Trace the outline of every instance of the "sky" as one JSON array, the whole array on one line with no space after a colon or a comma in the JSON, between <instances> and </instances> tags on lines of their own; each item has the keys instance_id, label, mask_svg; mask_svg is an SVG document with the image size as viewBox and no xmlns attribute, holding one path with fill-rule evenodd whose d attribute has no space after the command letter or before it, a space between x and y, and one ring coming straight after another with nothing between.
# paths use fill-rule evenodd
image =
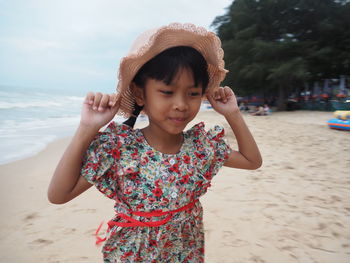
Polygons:
<instances>
[{"instance_id":1,"label":"sky","mask_svg":"<svg viewBox=\"0 0 350 263\"><path fill-rule=\"evenodd\" d=\"M166 25L172 22L192 23L213 30L210 26L216 16L225 14L227 8L233 0L67 0L0 0L0 86L27 87L49 90L56 90L64 92L73 91L85 92L92 91L113 92L117 83L117 73L120 59L126 55L133 41L139 34L148 29Z\"/></svg>"}]
</instances>

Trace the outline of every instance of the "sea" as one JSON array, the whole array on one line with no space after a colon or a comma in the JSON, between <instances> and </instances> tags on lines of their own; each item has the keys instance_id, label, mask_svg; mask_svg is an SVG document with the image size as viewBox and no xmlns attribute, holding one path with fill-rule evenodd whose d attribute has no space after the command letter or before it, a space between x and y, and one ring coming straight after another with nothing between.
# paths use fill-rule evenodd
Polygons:
<instances>
[{"instance_id":1,"label":"sea","mask_svg":"<svg viewBox=\"0 0 350 263\"><path fill-rule=\"evenodd\" d=\"M59 138L72 136L79 123L81 107L84 97L84 92L73 90L67 90L61 91L46 89L42 89L35 87L27 87L5 86L3 84L0 88L0 165L31 156L46 148L47 144Z\"/></svg>"},{"instance_id":2,"label":"sea","mask_svg":"<svg viewBox=\"0 0 350 263\"><path fill-rule=\"evenodd\" d=\"M72 90L65 90L61 91L35 87L23 87L0 85L0 164L4 164L28 157L34 155L42 150L51 142L60 138L73 136L80 120L81 107L86 91ZM120 122L125 121L122 117L116 116L115 121ZM203 104L201 108L203 110L209 107ZM148 121L144 118L137 121Z\"/></svg>"}]
</instances>

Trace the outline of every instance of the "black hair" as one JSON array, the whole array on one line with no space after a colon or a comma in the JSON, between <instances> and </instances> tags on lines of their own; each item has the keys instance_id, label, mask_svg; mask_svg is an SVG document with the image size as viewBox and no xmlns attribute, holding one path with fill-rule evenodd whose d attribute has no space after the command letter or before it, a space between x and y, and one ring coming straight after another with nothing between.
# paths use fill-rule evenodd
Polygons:
<instances>
[{"instance_id":1,"label":"black hair","mask_svg":"<svg viewBox=\"0 0 350 263\"><path fill-rule=\"evenodd\" d=\"M148 78L163 81L166 85L170 85L179 70L185 68L192 71L195 86L201 85L202 89L202 94L204 94L209 82L208 67L207 63L201 53L192 47L184 46L177 46L165 50L154 57L143 65L136 74L132 82L143 89ZM137 117L142 109L142 108L135 103L134 107L134 111L131 117L123 123L133 127Z\"/></svg>"},{"instance_id":2,"label":"black hair","mask_svg":"<svg viewBox=\"0 0 350 263\"><path fill-rule=\"evenodd\" d=\"M143 108L143 106L139 106L138 104L134 103L134 109L131 116L125 121L122 123L128 125L130 127L134 127L134 125L136 121L138 115L139 115Z\"/></svg>"}]
</instances>

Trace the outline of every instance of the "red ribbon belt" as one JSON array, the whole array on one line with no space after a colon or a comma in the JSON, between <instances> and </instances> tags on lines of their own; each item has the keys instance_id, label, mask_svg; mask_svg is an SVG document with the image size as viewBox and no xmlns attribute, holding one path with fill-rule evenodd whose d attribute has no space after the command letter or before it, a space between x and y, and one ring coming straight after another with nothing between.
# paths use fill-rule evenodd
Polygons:
<instances>
[{"instance_id":1,"label":"red ribbon belt","mask_svg":"<svg viewBox=\"0 0 350 263\"><path fill-rule=\"evenodd\" d=\"M131 217L123 213L117 213L116 215L121 218L128 221L126 222L119 222L111 220L108 222L108 226L107 233L113 226L126 227L156 227L165 224L173 218L173 214L191 209L193 208L198 199L197 199L178 209L169 211L164 211L160 210L156 211L148 212L135 211L129 210L130 214L137 216L146 217L146 218L157 217L168 215L164 219L155 221L142 222ZM102 238L98 236L100 230L103 224L103 221L99 226L95 233L96 239L96 243L97 245L105 241L107 238Z\"/></svg>"}]
</instances>

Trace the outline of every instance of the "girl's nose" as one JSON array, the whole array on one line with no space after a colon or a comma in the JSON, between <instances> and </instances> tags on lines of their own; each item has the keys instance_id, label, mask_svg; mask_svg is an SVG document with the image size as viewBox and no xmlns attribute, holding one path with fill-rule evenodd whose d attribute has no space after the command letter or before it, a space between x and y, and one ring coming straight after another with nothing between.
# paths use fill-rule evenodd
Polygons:
<instances>
[{"instance_id":1,"label":"girl's nose","mask_svg":"<svg viewBox=\"0 0 350 263\"><path fill-rule=\"evenodd\" d=\"M173 102L174 108L175 109L179 111L184 111L188 110L189 106L188 103L188 99L184 96L176 96L174 99L174 104Z\"/></svg>"}]
</instances>

